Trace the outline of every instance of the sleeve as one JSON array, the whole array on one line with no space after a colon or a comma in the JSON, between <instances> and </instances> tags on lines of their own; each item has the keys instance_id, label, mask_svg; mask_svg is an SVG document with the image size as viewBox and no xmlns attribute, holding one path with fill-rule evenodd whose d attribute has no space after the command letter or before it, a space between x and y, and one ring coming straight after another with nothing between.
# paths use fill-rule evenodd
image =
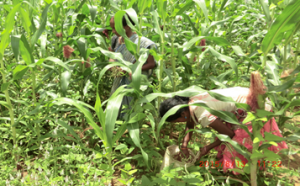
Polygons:
<instances>
[{"instance_id":1,"label":"sleeve","mask_svg":"<svg viewBox=\"0 0 300 186\"><path fill-rule=\"evenodd\" d=\"M114 52L117 44L117 39L118 39L117 35L114 35L111 40L111 47Z\"/></svg>"},{"instance_id":2,"label":"sleeve","mask_svg":"<svg viewBox=\"0 0 300 186\"><path fill-rule=\"evenodd\" d=\"M205 109L202 107L198 107L194 110L195 118L196 116L196 120L202 127L206 127L216 120L218 117L213 115Z\"/></svg>"}]
</instances>

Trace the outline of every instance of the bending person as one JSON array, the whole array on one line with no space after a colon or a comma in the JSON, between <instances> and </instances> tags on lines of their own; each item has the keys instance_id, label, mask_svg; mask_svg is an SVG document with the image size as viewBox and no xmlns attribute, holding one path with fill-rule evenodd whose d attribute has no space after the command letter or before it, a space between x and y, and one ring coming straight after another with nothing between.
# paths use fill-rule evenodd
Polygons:
<instances>
[{"instance_id":1,"label":"bending person","mask_svg":"<svg viewBox=\"0 0 300 186\"><path fill-rule=\"evenodd\" d=\"M199 124L203 127L209 126L215 130L220 134L228 135L233 140L245 147L250 151L252 151L253 146L251 138L245 130L236 125L224 122L219 118L213 115L204 108L199 106L191 106L179 109L176 113L167 118L167 122L186 122L186 126L185 133L190 129L194 129L195 124ZM237 109L234 103L223 102L215 99L207 93L207 92L190 98L176 96L166 100L160 105L160 116L163 117L166 112L173 107L181 104L204 103L210 108L215 110L233 112L241 123L247 115L247 112L241 109ZM250 89L246 88L238 87L213 90L211 91L233 99L235 101L239 103L247 103L253 111L258 108L257 95L259 92L264 93L264 87L260 78L256 78L252 76ZM235 161L237 156L244 164L248 162L246 158L240 154L236 152L234 148L229 144L225 145L217 138L216 141L200 149L200 157L205 155L213 148L218 151L217 157L224 166L223 167L224 173L228 169L235 168ZM264 135L264 132L272 132L272 134L282 137L274 117L264 124L264 126L261 130L261 134ZM182 144L181 149L183 153L178 155L178 160L185 156L189 156L189 154L187 146L192 136L193 132L188 132L184 138ZM278 143L278 146L272 146L267 149L277 153L279 150L287 148L285 141ZM252 127L251 122L245 124L248 128L251 133L252 131ZM271 112L271 105L266 104L265 109ZM261 88L256 86L261 83ZM255 80L259 83L254 83Z\"/></svg>"}]
</instances>

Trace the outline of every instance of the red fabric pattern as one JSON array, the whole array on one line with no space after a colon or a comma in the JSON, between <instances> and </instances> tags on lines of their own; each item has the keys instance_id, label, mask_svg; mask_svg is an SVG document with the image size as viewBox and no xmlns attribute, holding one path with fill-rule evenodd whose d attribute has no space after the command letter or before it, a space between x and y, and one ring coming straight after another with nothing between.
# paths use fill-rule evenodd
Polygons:
<instances>
[{"instance_id":1,"label":"red fabric pattern","mask_svg":"<svg viewBox=\"0 0 300 186\"><path fill-rule=\"evenodd\" d=\"M237 152L236 151L230 144L222 144L214 148L218 151L217 157L220 161L219 162L230 166L223 166L223 170L225 173L229 169L236 168L235 163L235 159L236 161L238 157L242 162L248 162L248 160L242 155ZM246 131L240 128L235 130L234 129L235 136L231 139L236 142L240 145L246 147L249 152L251 152L253 147L253 143L250 137ZM264 137L264 132L270 132L274 135L281 137L282 137L277 124L274 118L273 118L266 122L265 124L261 131L262 136ZM283 149L287 149L288 147L285 141L281 141L283 142L278 143L278 146L272 146L267 149L276 153ZM252 132L252 126L250 125L248 126L249 132L253 133ZM244 120L244 117L239 118L237 115L238 120L241 122ZM232 127L232 124L228 123L225 124L230 128ZM233 174L238 175L240 174L238 173L233 171ZM242 113L239 109L238 113L242 115ZM250 122L246 124L250 124ZM261 141L260 146L262 143Z\"/></svg>"}]
</instances>

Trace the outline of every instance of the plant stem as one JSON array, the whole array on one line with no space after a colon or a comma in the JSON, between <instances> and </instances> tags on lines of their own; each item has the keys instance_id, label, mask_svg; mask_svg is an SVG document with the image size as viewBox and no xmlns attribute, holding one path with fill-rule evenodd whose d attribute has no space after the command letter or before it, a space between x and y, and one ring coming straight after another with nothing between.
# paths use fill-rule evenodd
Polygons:
<instances>
[{"instance_id":1,"label":"plant stem","mask_svg":"<svg viewBox=\"0 0 300 186\"><path fill-rule=\"evenodd\" d=\"M261 74L263 75L264 74L264 70L266 65L267 58L267 54L265 52L263 55L263 60Z\"/></svg>"},{"instance_id":2,"label":"plant stem","mask_svg":"<svg viewBox=\"0 0 300 186\"><path fill-rule=\"evenodd\" d=\"M258 158L254 158L251 160L250 167L250 172L251 182L251 186L257 186L257 164ZM258 137L260 134L261 127L257 121L252 121L252 127L253 135L254 139L258 138ZM259 108L260 109L264 109L265 105L265 96L263 95L258 95L257 100ZM255 142L257 143L253 143L253 147L252 152L253 153L257 151L258 151L259 146L259 142Z\"/></svg>"},{"instance_id":3,"label":"plant stem","mask_svg":"<svg viewBox=\"0 0 300 186\"><path fill-rule=\"evenodd\" d=\"M176 64L174 58L174 40L173 31L173 27L171 24L171 60L173 75L173 83L174 81L173 89L174 93L176 90ZM171 22L175 20L171 19Z\"/></svg>"},{"instance_id":4,"label":"plant stem","mask_svg":"<svg viewBox=\"0 0 300 186\"><path fill-rule=\"evenodd\" d=\"M139 32L143 33L142 32L142 20L143 22L142 17L143 15L140 16L139 28ZM137 55L139 55L140 47L141 36L139 36L137 50ZM138 60L137 58L136 60Z\"/></svg>"},{"instance_id":5,"label":"plant stem","mask_svg":"<svg viewBox=\"0 0 300 186\"><path fill-rule=\"evenodd\" d=\"M161 60L160 59L159 68L160 66L159 71L159 75L158 79L159 83L159 92L161 92L162 82L163 66L163 62L162 60L164 56L164 37L165 31L165 27L164 25L163 30L161 37L161 55L163 56ZM161 100L161 97L158 97L158 108L159 108ZM165 26L165 21L164 24Z\"/></svg>"}]
</instances>

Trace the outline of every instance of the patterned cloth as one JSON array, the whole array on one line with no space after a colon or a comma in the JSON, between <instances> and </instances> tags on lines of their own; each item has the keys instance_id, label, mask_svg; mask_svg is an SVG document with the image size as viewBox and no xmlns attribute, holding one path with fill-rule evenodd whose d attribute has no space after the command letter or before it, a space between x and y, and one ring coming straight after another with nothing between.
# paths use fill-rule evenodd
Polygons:
<instances>
[{"instance_id":1,"label":"patterned cloth","mask_svg":"<svg viewBox=\"0 0 300 186\"><path fill-rule=\"evenodd\" d=\"M222 111L226 111L231 112L236 110L237 109L235 105L235 103L225 102L220 101L210 96L208 92L207 92L200 94L191 98L189 104L196 103L204 103L209 107L212 109ZM231 97L235 102L242 103L247 103L247 97L249 93L249 88L237 87L232 87L234 88L220 89L213 90L210 92L214 92L222 95L227 97ZM195 122L200 124L204 127L208 126L208 125L214 121L217 117L211 114L205 109L202 107L194 106L190 106L189 108L191 113L195 113L196 119L193 114L192 117ZM269 101L267 101L265 107L266 110L269 111L271 110L271 105Z\"/></svg>"},{"instance_id":2,"label":"patterned cloth","mask_svg":"<svg viewBox=\"0 0 300 186\"><path fill-rule=\"evenodd\" d=\"M245 157L237 152L231 145L227 143L225 145L224 143L220 145L214 148L214 149L218 151L217 158L219 161L219 163L224 165L222 170L226 173L229 169L238 168L240 164L242 168L248 161ZM231 128L234 132L235 136L231 139L236 142L240 145L244 147L250 152L252 151L253 147L253 143L251 138L247 132L243 129L241 128L235 129L232 127L236 125L234 125L226 122L227 127ZM264 137L264 133L267 132L277 136L282 137L277 124L274 118L273 118L266 122L260 132L263 137ZM276 153L283 149L287 149L288 147L285 141L284 141L277 143L277 146L273 145L267 149ZM251 134L253 129L250 121L244 125L247 125L249 132L251 132ZM240 117L240 119L237 115L237 119L242 123L246 116L246 112L244 117ZM239 175L239 173L234 171L233 170L233 174L238 175ZM261 166L260 168L261 170L265 167ZM235 161L237 160L241 161L239 162ZM262 142L260 142L261 146Z\"/></svg>"},{"instance_id":3,"label":"patterned cloth","mask_svg":"<svg viewBox=\"0 0 300 186\"><path fill-rule=\"evenodd\" d=\"M134 63L136 60L134 56L127 49L125 43L120 43L120 38L116 37L118 36L113 36L112 40L111 42L113 51L117 52L122 54L124 60ZM123 85L129 85L131 81L130 81L129 77L125 76L121 77L116 77L114 80L113 85L111 90L111 94L113 94L117 89L118 88ZM145 37L141 37L140 44L140 48L148 48L146 49L156 48L156 46L154 42ZM127 105L129 110L130 109L129 105L133 98L125 95L122 101L121 107L122 109L122 106ZM138 44L138 42L139 38L137 34L134 34L129 38L133 43ZM147 77L151 76L152 72L152 69L151 69L147 71L142 71L142 74L147 75ZM125 114L121 113L121 109L119 111L119 118L123 118Z\"/></svg>"},{"instance_id":4,"label":"patterned cloth","mask_svg":"<svg viewBox=\"0 0 300 186\"><path fill-rule=\"evenodd\" d=\"M233 112L241 124L246 117L248 113L241 109L237 109L234 103L223 102L211 97L207 92L202 94L195 96L191 98L189 104L194 103L204 103L211 108L215 110ZM217 158L222 165L223 163L223 170L225 173L228 169L237 168L236 164L236 160L240 159L241 163L245 164L249 161L242 155L237 152L230 144L226 143L222 143L222 144L214 148L218 151ZM249 88L235 87L231 88L213 90L211 91L227 97L231 97L233 100L239 103L247 103L247 96L249 93ZM197 106L190 106L189 108L194 121L199 124L200 123L203 127L207 127L211 123L217 119L217 117L211 114L205 109L201 107ZM236 125L225 122L226 125L234 131L235 135L232 140L237 142L240 145L246 147L248 151L252 152L253 144L251 138L245 130L241 128ZM275 135L282 137L277 124L274 117L264 124L264 127L260 130L263 137L265 132L269 132ZM278 146L272 146L267 149L274 152L278 152L282 149L287 149L287 144L283 141L279 143L278 142ZM271 111L271 104L267 101L265 106L265 110ZM248 128L251 133L252 129L251 121L245 124ZM234 172L232 172L237 175L240 173Z\"/></svg>"}]
</instances>

